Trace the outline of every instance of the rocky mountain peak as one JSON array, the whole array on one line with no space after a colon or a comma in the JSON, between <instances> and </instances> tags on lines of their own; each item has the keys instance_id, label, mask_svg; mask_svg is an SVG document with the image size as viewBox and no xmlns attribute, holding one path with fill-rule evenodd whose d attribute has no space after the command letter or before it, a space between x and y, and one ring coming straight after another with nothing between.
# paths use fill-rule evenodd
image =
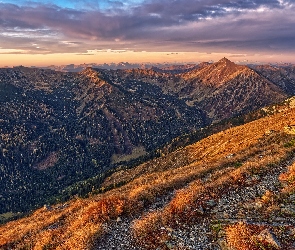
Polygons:
<instances>
[{"instance_id":1,"label":"rocky mountain peak","mask_svg":"<svg viewBox=\"0 0 295 250\"><path fill-rule=\"evenodd\" d=\"M213 64L212 65L216 68L221 68L219 69L226 68L228 69L225 71L240 71L238 70L243 69L246 67L239 65L238 65L228 59L224 57L225 58L223 58L217 62Z\"/></svg>"},{"instance_id":2,"label":"rocky mountain peak","mask_svg":"<svg viewBox=\"0 0 295 250\"><path fill-rule=\"evenodd\" d=\"M85 68L82 72L81 70L80 75L84 75L90 77L92 77L98 74L98 72L91 67L89 67Z\"/></svg>"},{"instance_id":3,"label":"rocky mountain peak","mask_svg":"<svg viewBox=\"0 0 295 250\"><path fill-rule=\"evenodd\" d=\"M184 75L184 78L188 80L189 79L195 79L202 80L203 84L217 87L227 82L231 79L234 78L243 71L250 69L246 66L238 65L224 57L225 58L223 58L217 62L212 64L209 64L194 71L192 71Z\"/></svg>"},{"instance_id":4,"label":"rocky mountain peak","mask_svg":"<svg viewBox=\"0 0 295 250\"><path fill-rule=\"evenodd\" d=\"M110 88L110 86L106 81L102 79L102 76L100 72L90 67L87 67L87 68L80 72L80 76L83 76L87 78L88 80L88 84L85 85L92 84L94 84L93 87L101 87L105 85L108 85Z\"/></svg>"},{"instance_id":5,"label":"rocky mountain peak","mask_svg":"<svg viewBox=\"0 0 295 250\"><path fill-rule=\"evenodd\" d=\"M225 57L224 57L218 61L218 63L227 64L234 64L234 63Z\"/></svg>"}]
</instances>

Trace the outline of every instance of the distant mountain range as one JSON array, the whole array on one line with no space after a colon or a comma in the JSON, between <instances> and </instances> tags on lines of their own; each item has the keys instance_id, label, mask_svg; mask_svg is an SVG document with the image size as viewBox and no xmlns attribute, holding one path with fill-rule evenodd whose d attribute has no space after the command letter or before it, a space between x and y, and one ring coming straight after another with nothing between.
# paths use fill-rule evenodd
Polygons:
<instances>
[{"instance_id":1,"label":"distant mountain range","mask_svg":"<svg viewBox=\"0 0 295 250\"><path fill-rule=\"evenodd\" d=\"M185 72L193 68L198 67L198 65L194 64L179 64L157 63L141 63L143 64L135 63L122 62L118 63L108 63L110 64L105 63L103 64L91 63L75 65L75 64L64 65L58 66L52 65L45 67L39 67L42 69L49 69L57 71L66 72L79 72L87 68L95 68L112 70L123 69L149 69L153 68L154 70L174 72L175 73L180 73Z\"/></svg>"},{"instance_id":2,"label":"distant mountain range","mask_svg":"<svg viewBox=\"0 0 295 250\"><path fill-rule=\"evenodd\" d=\"M31 66L34 68L49 69L63 72L79 72L87 68L93 68L113 70L122 69L153 69L156 71L164 71L174 73L183 73L188 71L194 68L202 67L202 65L206 65L214 63L211 60L210 62L192 63L183 64L179 63L139 63L130 63L126 62L112 63L105 63L101 64L95 63L73 64L64 65L56 66L58 65L53 65L42 67ZM293 64L283 63L273 63L271 64L263 65L269 67L289 68L294 66ZM262 65L262 63L251 64L247 64L243 63L245 65L251 68L255 68Z\"/></svg>"},{"instance_id":3,"label":"distant mountain range","mask_svg":"<svg viewBox=\"0 0 295 250\"><path fill-rule=\"evenodd\" d=\"M250 67L237 65L223 57L219 62L194 65L109 70L111 69L86 68L79 72L62 72L46 69L19 67L0 69L0 213L10 211L23 212L58 199L67 199L77 194L86 193L99 187L104 178L117 168L134 165L147 159L161 155L161 148L175 138L187 134L196 133L205 127L223 120L233 118L281 101L295 94L294 66L283 67L263 66ZM82 182L91 179L93 186L87 186L86 190L72 188Z\"/></svg>"}]
</instances>

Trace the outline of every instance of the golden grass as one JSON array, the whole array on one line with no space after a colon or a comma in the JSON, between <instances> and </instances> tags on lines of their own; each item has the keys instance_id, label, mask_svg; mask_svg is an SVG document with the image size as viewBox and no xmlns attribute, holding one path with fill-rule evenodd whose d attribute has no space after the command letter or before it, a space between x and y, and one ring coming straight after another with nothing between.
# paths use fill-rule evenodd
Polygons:
<instances>
[{"instance_id":1,"label":"golden grass","mask_svg":"<svg viewBox=\"0 0 295 250\"><path fill-rule=\"evenodd\" d=\"M102 195L98 195L85 199L77 199L68 203L68 207L55 206L50 210L40 209L26 218L10 222L0 227L0 248L22 249L26 247L30 249L89 249L95 240L104 233L103 224L115 219L120 216L140 214L145 206L154 202L156 198L167 194L174 190L178 190L170 202L161 210L144 215L133 223L133 231L136 238L141 242L145 242L147 248L155 249L167 239L168 235L162 227L172 227L177 225L177 221L189 222L198 219L203 214L197 209L209 199L216 199L230 188L235 186L244 185L245 178L254 173L260 173L274 168L276 163L287 157L294 147L291 142L294 136L283 132L285 126L295 119L295 109L290 109L283 112L237 127L213 135L185 148L141 165L133 169L117 173L108 179L105 183L128 182L124 186L109 191ZM290 168L290 172L280 178L290 181L295 175L295 168ZM201 181L205 176L208 181Z\"/></svg>"},{"instance_id":2,"label":"golden grass","mask_svg":"<svg viewBox=\"0 0 295 250\"><path fill-rule=\"evenodd\" d=\"M263 196L261 198L262 202L265 204L273 203L275 198L275 197L274 193L268 190L267 190Z\"/></svg>"},{"instance_id":3,"label":"golden grass","mask_svg":"<svg viewBox=\"0 0 295 250\"><path fill-rule=\"evenodd\" d=\"M163 227L162 230L158 230L159 225L163 226L160 218L160 213L156 212L152 213L148 213L142 218L134 223L133 227L135 239L136 239L137 243L143 247L150 249L157 249L158 246L162 244L163 245L169 238L169 237L166 232L166 229Z\"/></svg>"},{"instance_id":4,"label":"golden grass","mask_svg":"<svg viewBox=\"0 0 295 250\"><path fill-rule=\"evenodd\" d=\"M281 234L281 233L288 228L280 227L277 228L263 225L258 225L248 224L244 222L237 222L239 223L232 224L225 227L225 231L226 239L228 246L235 250L260 250L264 249L264 250L287 249L294 249L290 244L292 244L292 237L288 237L285 242L286 244L279 246L276 244L274 240L267 239L262 235L265 235L265 231L272 233L274 230L277 234Z\"/></svg>"},{"instance_id":5,"label":"golden grass","mask_svg":"<svg viewBox=\"0 0 295 250\"><path fill-rule=\"evenodd\" d=\"M226 231L226 237L228 245L233 248L237 250L257 250L261 249L257 243L256 243L254 235L258 232L263 230L257 226L250 226L245 223L241 222L240 223L234 224L227 227L225 231Z\"/></svg>"}]
</instances>

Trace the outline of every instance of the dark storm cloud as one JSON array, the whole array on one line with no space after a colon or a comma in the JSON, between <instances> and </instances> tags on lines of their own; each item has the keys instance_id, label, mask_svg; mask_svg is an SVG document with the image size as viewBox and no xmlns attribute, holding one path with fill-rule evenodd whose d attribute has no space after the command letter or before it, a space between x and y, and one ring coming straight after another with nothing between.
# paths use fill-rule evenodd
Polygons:
<instances>
[{"instance_id":1,"label":"dark storm cloud","mask_svg":"<svg viewBox=\"0 0 295 250\"><path fill-rule=\"evenodd\" d=\"M109 1L107 9L79 10L59 7L55 5L41 4L20 7L16 5L0 3L0 31L2 35L0 47L4 48L21 47L34 51L41 51L32 48L31 43L41 43L45 51L60 52L73 52L81 53L89 49L102 49L106 45L115 49L126 46L132 49L157 50L181 50L191 50L195 47L220 49L224 48L251 49L258 50L262 48L271 50L288 49L293 49L293 43L295 36L294 19L292 13L294 13L293 1L261 0L245 1L215 0L147 0L140 4L126 7L122 1ZM59 43L64 40L71 40L79 43ZM23 41L23 45L18 41Z\"/></svg>"}]
</instances>

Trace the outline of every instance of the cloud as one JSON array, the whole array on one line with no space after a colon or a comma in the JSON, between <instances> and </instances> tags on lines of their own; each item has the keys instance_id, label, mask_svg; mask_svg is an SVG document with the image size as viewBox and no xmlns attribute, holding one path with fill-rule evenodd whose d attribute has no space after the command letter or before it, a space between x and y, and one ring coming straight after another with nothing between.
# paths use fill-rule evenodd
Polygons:
<instances>
[{"instance_id":1,"label":"cloud","mask_svg":"<svg viewBox=\"0 0 295 250\"><path fill-rule=\"evenodd\" d=\"M96 54L81 53L75 55L82 56L92 56Z\"/></svg>"},{"instance_id":2,"label":"cloud","mask_svg":"<svg viewBox=\"0 0 295 250\"><path fill-rule=\"evenodd\" d=\"M248 50L254 51L283 51L294 50L295 29L294 25L295 21L293 1L272 0L146 0L142 2L110 1L104 1L104 6L98 1L93 0L85 1L79 0L75 4L84 6L76 9L49 4L36 3L32 5L19 6L14 4L0 3L0 40L2 48L11 49L22 49L34 53L50 53L71 52L81 54L85 53L89 50L102 50L108 48L115 50L130 49L137 51L192 51L215 52L224 51L236 53L243 53ZM38 48L33 44L38 44Z\"/></svg>"}]
</instances>

